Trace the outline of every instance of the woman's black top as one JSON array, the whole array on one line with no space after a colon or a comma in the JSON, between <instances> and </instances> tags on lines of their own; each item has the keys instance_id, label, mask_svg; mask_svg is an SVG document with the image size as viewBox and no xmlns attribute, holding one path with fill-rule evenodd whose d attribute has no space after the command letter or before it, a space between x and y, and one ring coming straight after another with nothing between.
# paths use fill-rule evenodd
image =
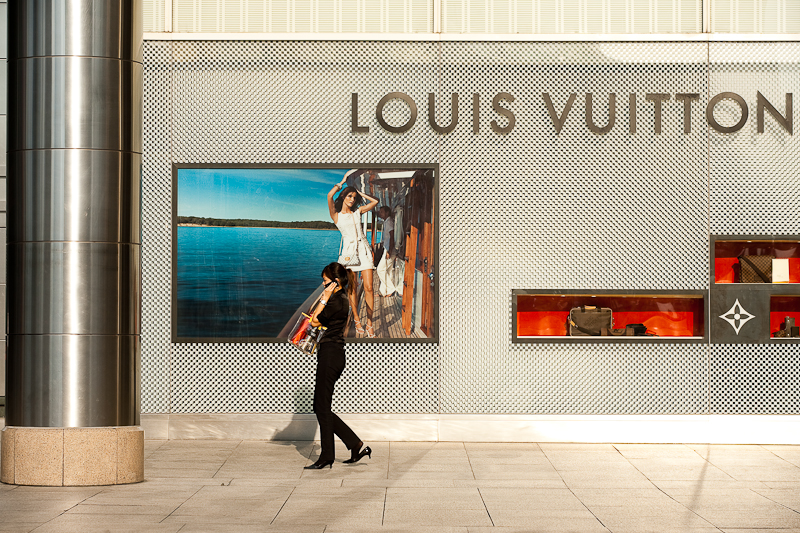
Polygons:
<instances>
[{"instance_id":1,"label":"woman's black top","mask_svg":"<svg viewBox=\"0 0 800 533\"><path fill-rule=\"evenodd\" d=\"M331 295L322 312L317 316L317 320L327 329L320 343L323 344L335 342L344 346L344 331L347 321L350 309L350 304L344 290L339 290Z\"/></svg>"}]
</instances>

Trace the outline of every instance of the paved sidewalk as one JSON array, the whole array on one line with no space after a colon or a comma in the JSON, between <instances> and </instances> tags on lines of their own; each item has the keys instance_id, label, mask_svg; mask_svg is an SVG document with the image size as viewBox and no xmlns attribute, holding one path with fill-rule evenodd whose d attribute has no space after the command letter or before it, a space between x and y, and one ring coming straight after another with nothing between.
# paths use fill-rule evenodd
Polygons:
<instances>
[{"instance_id":1,"label":"paved sidewalk","mask_svg":"<svg viewBox=\"0 0 800 533\"><path fill-rule=\"evenodd\" d=\"M332 470L303 471L318 454L318 444L309 442L219 441L146 441L146 481L136 485L76 488L18 487L0 484L0 531L73 532L90 533L100 531L213 532L263 531L300 533L421 532L437 533L510 532L737 532L800 532L800 446L647 445L424 442L369 443L375 453L354 466L340 463L348 455L342 446Z\"/></svg>"}]
</instances>

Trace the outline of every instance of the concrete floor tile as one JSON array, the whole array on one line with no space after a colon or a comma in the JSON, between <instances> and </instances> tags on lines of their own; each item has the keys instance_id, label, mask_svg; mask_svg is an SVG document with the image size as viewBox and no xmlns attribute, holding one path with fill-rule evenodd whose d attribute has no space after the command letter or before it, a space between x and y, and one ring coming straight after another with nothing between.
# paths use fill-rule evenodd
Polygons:
<instances>
[{"instance_id":1,"label":"concrete floor tile","mask_svg":"<svg viewBox=\"0 0 800 533\"><path fill-rule=\"evenodd\" d=\"M546 523L534 523L524 526L504 526L482 527L468 527L468 533L596 533L597 531L594 524L587 524L577 523L574 527L566 526L565 530L563 524L558 524L557 528L553 529ZM605 528L603 531L608 532Z\"/></svg>"},{"instance_id":2,"label":"concrete floor tile","mask_svg":"<svg viewBox=\"0 0 800 533\"><path fill-rule=\"evenodd\" d=\"M545 466L552 469L554 468L550 460L540 454L520 453L511 452L499 454L498 453L474 454L469 454L469 462L472 466L485 465L531 466Z\"/></svg>"},{"instance_id":3,"label":"concrete floor tile","mask_svg":"<svg viewBox=\"0 0 800 533\"><path fill-rule=\"evenodd\" d=\"M433 509L417 509L410 513L408 509L386 509L383 519L383 525L393 527L406 527L411 528L420 526L449 527L489 526L493 525L491 520L486 510L460 509L453 510Z\"/></svg>"},{"instance_id":4,"label":"concrete floor tile","mask_svg":"<svg viewBox=\"0 0 800 533\"><path fill-rule=\"evenodd\" d=\"M754 489L754 491L761 496L795 511L800 513L800 491L795 489L791 490L779 489Z\"/></svg>"},{"instance_id":5,"label":"concrete floor tile","mask_svg":"<svg viewBox=\"0 0 800 533\"><path fill-rule=\"evenodd\" d=\"M374 485L323 488L311 485L297 485L291 493L291 497L313 497L318 496L322 498L333 497L348 497L358 499L365 499L384 498L386 491L385 487L373 486Z\"/></svg>"},{"instance_id":6,"label":"concrete floor tile","mask_svg":"<svg viewBox=\"0 0 800 533\"><path fill-rule=\"evenodd\" d=\"M679 456L696 456L694 450L684 444L621 444L615 443L612 447L624 456L628 458L643 458L656 457Z\"/></svg>"},{"instance_id":7,"label":"concrete floor tile","mask_svg":"<svg viewBox=\"0 0 800 533\"><path fill-rule=\"evenodd\" d=\"M707 506L717 506L721 508L729 508L734 509L738 506L743 507L761 507L774 504L769 499L749 489L702 489L692 492L679 492L668 489L664 491L672 498L683 505L688 507Z\"/></svg>"},{"instance_id":8,"label":"concrete floor tile","mask_svg":"<svg viewBox=\"0 0 800 533\"><path fill-rule=\"evenodd\" d=\"M207 469L202 467L196 468L189 467L183 468L164 468L145 465L145 473L146 477L151 479L156 478L172 478L191 479L200 476L206 476L207 479L212 479L217 472L218 468Z\"/></svg>"},{"instance_id":9,"label":"concrete floor tile","mask_svg":"<svg viewBox=\"0 0 800 533\"><path fill-rule=\"evenodd\" d=\"M341 486L344 488L369 487L379 487L386 488L390 487L405 488L455 488L454 480L450 479L414 479L410 478L402 479L381 479L373 478L365 480L353 476L342 480Z\"/></svg>"},{"instance_id":10,"label":"concrete floor tile","mask_svg":"<svg viewBox=\"0 0 800 533\"><path fill-rule=\"evenodd\" d=\"M37 533L139 533L144 531L156 533L177 533L182 530L183 524L148 524L145 526L135 523L130 523L125 521L112 523L106 522L99 524L91 525L79 524L77 525L67 524L60 521L58 522L45 524L34 530Z\"/></svg>"},{"instance_id":11,"label":"concrete floor tile","mask_svg":"<svg viewBox=\"0 0 800 533\"><path fill-rule=\"evenodd\" d=\"M271 523L277 526L305 526L319 524L354 527L380 527L383 519L383 505L374 505L366 507L362 506L349 508L322 506L311 509L282 509Z\"/></svg>"},{"instance_id":12,"label":"concrete floor tile","mask_svg":"<svg viewBox=\"0 0 800 533\"><path fill-rule=\"evenodd\" d=\"M146 441L147 466L145 483L105 487L30 487L0 486L0 530L26 530L92 533L106 530L171 532L260 531L303 533L374 532L466 533L470 531L517 532L574 531L626 533L721 532L716 528L765 530L800 533L800 480L794 476L800 469L788 459L800 458L800 447L735 447L696 445L609 445L506 443L374 443L374 457L351 467L340 463L349 454L340 445L333 470L305 471L302 467L314 460L320 444L306 441L288 444L258 441ZM544 472L554 474L550 479L530 479ZM708 474L719 471L726 476Z\"/></svg>"},{"instance_id":13,"label":"concrete floor tile","mask_svg":"<svg viewBox=\"0 0 800 533\"><path fill-rule=\"evenodd\" d=\"M654 467L643 466L638 469L644 476L653 481L665 480L700 481L704 482L709 480L726 481L730 481L736 479L742 479L731 475L731 474L712 466L707 466L699 465L697 466L685 466L681 467L677 466L671 468L662 466Z\"/></svg>"},{"instance_id":14,"label":"concrete floor tile","mask_svg":"<svg viewBox=\"0 0 800 533\"><path fill-rule=\"evenodd\" d=\"M339 487L342 483L342 478L324 478L320 479L308 478L304 478L297 476L284 478L280 477L268 478L254 477L256 478L240 477L234 478L225 486L262 487L293 487L303 485L316 485L322 487ZM215 486L220 486L218 482Z\"/></svg>"},{"instance_id":15,"label":"concrete floor tile","mask_svg":"<svg viewBox=\"0 0 800 533\"><path fill-rule=\"evenodd\" d=\"M0 521L0 532L9 532L20 533L29 532L34 530L42 525L40 522L14 522L12 523L8 522Z\"/></svg>"},{"instance_id":16,"label":"concrete floor tile","mask_svg":"<svg viewBox=\"0 0 800 533\"><path fill-rule=\"evenodd\" d=\"M759 481L763 482L774 481L778 481L800 483L800 468L796 467L792 465L791 469L775 467L766 467L762 468L756 467L732 467L728 468L722 467L724 471L734 479L745 481Z\"/></svg>"},{"instance_id":17,"label":"concrete floor tile","mask_svg":"<svg viewBox=\"0 0 800 533\"><path fill-rule=\"evenodd\" d=\"M386 477L387 479L394 480L398 479L402 480L407 479L425 480L442 479L448 480L465 479L475 479L473 472L467 469L460 469L456 471L437 471L419 470L405 469L407 470L398 469L394 470L390 469Z\"/></svg>"},{"instance_id":18,"label":"concrete floor tile","mask_svg":"<svg viewBox=\"0 0 800 533\"><path fill-rule=\"evenodd\" d=\"M478 489L462 488L451 488L447 489L435 488L386 488L385 509L472 509L485 510L485 506Z\"/></svg>"},{"instance_id":19,"label":"concrete floor tile","mask_svg":"<svg viewBox=\"0 0 800 533\"><path fill-rule=\"evenodd\" d=\"M3 498L48 499L56 498L80 500L99 493L110 487L55 487L33 486L17 486L13 493L4 494Z\"/></svg>"},{"instance_id":20,"label":"concrete floor tile","mask_svg":"<svg viewBox=\"0 0 800 533\"><path fill-rule=\"evenodd\" d=\"M461 442L441 441L442 442L420 441L416 442L410 441L408 442L400 441L398 442L391 442L390 446L393 451L398 450L424 450L428 449L433 450L465 450L465 443Z\"/></svg>"},{"instance_id":21,"label":"concrete floor tile","mask_svg":"<svg viewBox=\"0 0 800 533\"><path fill-rule=\"evenodd\" d=\"M195 524L189 523L181 526L180 533L324 533L325 529L325 525L291 526L277 526L264 523L260 524L233 524L229 523L213 524L206 523L200 524Z\"/></svg>"},{"instance_id":22,"label":"concrete floor tile","mask_svg":"<svg viewBox=\"0 0 800 533\"><path fill-rule=\"evenodd\" d=\"M616 453L616 450L613 444L605 443L538 443L539 448L546 452L552 451L585 453L604 452Z\"/></svg>"},{"instance_id":23,"label":"concrete floor tile","mask_svg":"<svg viewBox=\"0 0 800 533\"><path fill-rule=\"evenodd\" d=\"M455 487L501 488L536 488L559 489L566 488L566 485L560 477L557 479L483 479L479 480L475 479L457 479L452 481Z\"/></svg>"},{"instance_id":24,"label":"concrete floor tile","mask_svg":"<svg viewBox=\"0 0 800 533\"><path fill-rule=\"evenodd\" d=\"M704 509L697 512L700 516L712 524L721 529L728 528L753 528L757 529L761 528L765 529L776 528L800 528L800 515L792 511L784 509L784 510L761 514L756 514L748 510L715 509L711 510Z\"/></svg>"},{"instance_id":25,"label":"concrete floor tile","mask_svg":"<svg viewBox=\"0 0 800 533\"><path fill-rule=\"evenodd\" d=\"M183 515L171 515L165 518L162 523L171 525L178 524L190 524L202 526L222 526L227 525L239 527L250 527L252 526L263 527L271 523L277 512L269 514L241 516L227 515L223 516L210 514L201 516L189 514Z\"/></svg>"},{"instance_id":26,"label":"concrete floor tile","mask_svg":"<svg viewBox=\"0 0 800 533\"><path fill-rule=\"evenodd\" d=\"M602 517L603 524L614 533L618 531L638 531L659 533L663 532L691 530L699 528L702 529L712 529L716 526L703 518L695 515L684 515L676 519L676 518L668 516L659 517L645 516L610 516Z\"/></svg>"},{"instance_id":27,"label":"concrete floor tile","mask_svg":"<svg viewBox=\"0 0 800 533\"><path fill-rule=\"evenodd\" d=\"M730 528L726 528L721 530L724 533L800 533L800 528L791 528L769 529L752 529Z\"/></svg>"},{"instance_id":28,"label":"concrete floor tile","mask_svg":"<svg viewBox=\"0 0 800 533\"><path fill-rule=\"evenodd\" d=\"M534 443L516 442L505 443L485 442L465 442L463 444L465 449L470 453L484 451L530 451L541 453L541 449L538 444Z\"/></svg>"},{"instance_id":29,"label":"concrete floor tile","mask_svg":"<svg viewBox=\"0 0 800 533\"><path fill-rule=\"evenodd\" d=\"M582 472L569 471L571 472L561 472L560 474L565 484L571 488L636 488L649 489L654 486L645 476L639 473L633 474L627 474L623 476L611 473L604 475L593 474Z\"/></svg>"},{"instance_id":30,"label":"concrete floor tile","mask_svg":"<svg viewBox=\"0 0 800 533\"><path fill-rule=\"evenodd\" d=\"M52 500L48 499L36 499L26 500L22 499L7 500L4 498L0 498L0 517L9 512L20 511L24 511L33 513L38 512L50 513L57 512L63 512L80 503L80 500L76 501L72 500L65 500L58 498Z\"/></svg>"},{"instance_id":31,"label":"concrete floor tile","mask_svg":"<svg viewBox=\"0 0 800 533\"><path fill-rule=\"evenodd\" d=\"M57 533L113 531L172 531L176 532L180 529L173 524L162 524L163 516L159 514L155 515L135 515L125 514L119 515L71 514L65 514L57 517L38 528L36 533Z\"/></svg>"},{"instance_id":32,"label":"concrete floor tile","mask_svg":"<svg viewBox=\"0 0 800 533\"><path fill-rule=\"evenodd\" d=\"M570 491L566 489L530 489L508 488L481 488L479 492L489 512L502 509L514 509L534 511L551 510L561 510L566 511L585 510L585 505Z\"/></svg>"},{"instance_id":33,"label":"concrete floor tile","mask_svg":"<svg viewBox=\"0 0 800 533\"><path fill-rule=\"evenodd\" d=\"M0 514L0 522L8 524L13 523L22 523L37 522L40 524L45 523L55 518L64 514L65 510L55 509L57 510L26 510L3 510Z\"/></svg>"},{"instance_id":34,"label":"concrete floor tile","mask_svg":"<svg viewBox=\"0 0 800 533\"><path fill-rule=\"evenodd\" d=\"M579 472L588 474L609 475L641 475L638 469L626 461L618 463L616 462L611 463L595 462L560 462L554 461L551 463L554 470L560 472Z\"/></svg>"},{"instance_id":35,"label":"concrete floor tile","mask_svg":"<svg viewBox=\"0 0 800 533\"><path fill-rule=\"evenodd\" d=\"M220 501L233 500L241 498L250 499L287 499L294 489L294 487L282 486L262 486L256 487L236 485L227 485L225 486L203 486L187 499L189 501Z\"/></svg>"},{"instance_id":36,"label":"concrete floor tile","mask_svg":"<svg viewBox=\"0 0 800 533\"><path fill-rule=\"evenodd\" d=\"M491 513L491 517L495 526L502 527L527 527L531 531L543 531L552 532L577 531L589 533L607 533L608 529L598 520L593 517L580 518L571 516L551 517L538 514L514 510L499 510Z\"/></svg>"},{"instance_id":37,"label":"concrete floor tile","mask_svg":"<svg viewBox=\"0 0 800 533\"><path fill-rule=\"evenodd\" d=\"M630 525L613 525L613 533L720 533L719 529L715 527L683 526L679 524L655 524L638 523ZM775 531L771 533L779 533Z\"/></svg>"},{"instance_id":38,"label":"concrete floor tile","mask_svg":"<svg viewBox=\"0 0 800 533\"><path fill-rule=\"evenodd\" d=\"M557 471L550 463L532 464L507 464L492 462L474 462L470 465L477 477L479 473L485 477L493 474L497 474L505 478L509 477L506 475L510 473L518 472L520 478L548 478L559 477Z\"/></svg>"},{"instance_id":39,"label":"concrete floor tile","mask_svg":"<svg viewBox=\"0 0 800 533\"><path fill-rule=\"evenodd\" d=\"M625 501L632 498L672 499L662 491L655 487L646 489L616 488L608 489L586 488L576 488L572 490L573 494L579 499L585 503L604 504L601 502L612 501Z\"/></svg>"},{"instance_id":40,"label":"concrete floor tile","mask_svg":"<svg viewBox=\"0 0 800 533\"><path fill-rule=\"evenodd\" d=\"M237 499L212 502L207 500L195 502L191 501L185 503L172 512L170 518L176 518L183 517L186 522L199 522L211 518L215 521L220 519L233 518L240 520L262 521L266 519L271 520L278 514L286 500L261 500Z\"/></svg>"},{"instance_id":41,"label":"concrete floor tile","mask_svg":"<svg viewBox=\"0 0 800 533\"><path fill-rule=\"evenodd\" d=\"M654 485L660 489L670 493L695 493L702 490L721 490L758 489L756 488L767 489L771 487L762 482L742 481L731 479L729 480L652 480Z\"/></svg>"},{"instance_id":42,"label":"concrete floor tile","mask_svg":"<svg viewBox=\"0 0 800 533\"><path fill-rule=\"evenodd\" d=\"M175 504L165 503L140 505L135 502L129 502L129 505L117 505L113 504L105 505L77 505L69 509L66 513L71 514L104 515L123 515L127 516L134 515L161 515L163 519L180 507L181 503Z\"/></svg>"},{"instance_id":43,"label":"concrete floor tile","mask_svg":"<svg viewBox=\"0 0 800 533\"><path fill-rule=\"evenodd\" d=\"M331 526L326 529L324 533L416 533L468 533L468 527L450 527L428 526L420 526L416 527L400 526L395 527L383 525L379 529L373 528L344 528L340 526ZM497 533L506 533L504 532L494 532Z\"/></svg>"},{"instance_id":44,"label":"concrete floor tile","mask_svg":"<svg viewBox=\"0 0 800 533\"><path fill-rule=\"evenodd\" d=\"M604 523L608 523L626 519L639 518L647 518L655 521L667 519L677 523L693 523L697 519L699 515L691 510L681 506L675 502L671 504L651 503L644 501L638 502L631 502L625 505L611 506L593 506L589 507L590 511Z\"/></svg>"}]
</instances>

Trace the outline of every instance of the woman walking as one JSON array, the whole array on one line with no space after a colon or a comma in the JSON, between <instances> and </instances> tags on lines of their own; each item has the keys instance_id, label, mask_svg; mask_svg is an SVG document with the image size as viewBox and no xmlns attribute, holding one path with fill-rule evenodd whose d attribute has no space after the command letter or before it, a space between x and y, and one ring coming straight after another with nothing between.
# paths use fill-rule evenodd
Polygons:
<instances>
[{"instance_id":1,"label":"woman walking","mask_svg":"<svg viewBox=\"0 0 800 533\"><path fill-rule=\"evenodd\" d=\"M327 466L332 467L335 457L334 433L340 438L351 452L351 457L343 463L355 463L365 456L371 457L372 449L368 446L362 450L363 443L350 427L341 420L331 409L334 388L345 367L344 332L350 308L347 291L356 275L348 271L341 264L334 262L326 266L322 272L324 289L319 303L313 313L310 322L313 327L324 326L328 329L319 344L317 355L317 364L313 407L320 429L321 453L316 462L304 468L309 469L320 469Z\"/></svg>"},{"instance_id":2,"label":"woman walking","mask_svg":"<svg viewBox=\"0 0 800 533\"><path fill-rule=\"evenodd\" d=\"M353 246L357 251L360 264L349 266L345 265L347 269L362 274L367 315L366 320L366 329L362 324L359 317L355 286L350 290L350 300L357 334L362 335L366 334L370 339L375 337L372 320L374 303L373 286L373 271L374 267L372 252L361 227L361 215L371 210L378 204L378 200L362 193L350 186L342 189L345 179L332 188L327 197L330 216L342 235L343 251ZM337 190L342 190L334 202L333 197ZM368 203L362 206L365 198Z\"/></svg>"}]
</instances>

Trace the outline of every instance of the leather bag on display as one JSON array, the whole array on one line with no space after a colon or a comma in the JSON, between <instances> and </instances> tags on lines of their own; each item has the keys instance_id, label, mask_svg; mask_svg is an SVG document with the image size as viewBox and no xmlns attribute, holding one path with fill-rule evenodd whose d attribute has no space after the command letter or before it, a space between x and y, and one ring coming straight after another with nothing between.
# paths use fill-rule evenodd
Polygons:
<instances>
[{"instance_id":1,"label":"leather bag on display","mask_svg":"<svg viewBox=\"0 0 800 533\"><path fill-rule=\"evenodd\" d=\"M742 255L738 256L740 268L740 283L772 283L772 261L775 257L771 255Z\"/></svg>"},{"instance_id":2,"label":"leather bag on display","mask_svg":"<svg viewBox=\"0 0 800 533\"><path fill-rule=\"evenodd\" d=\"M568 336L601 336L603 328L611 329L613 324L612 311L610 308L600 308L593 306L583 306L570 309L566 326Z\"/></svg>"}]
</instances>

